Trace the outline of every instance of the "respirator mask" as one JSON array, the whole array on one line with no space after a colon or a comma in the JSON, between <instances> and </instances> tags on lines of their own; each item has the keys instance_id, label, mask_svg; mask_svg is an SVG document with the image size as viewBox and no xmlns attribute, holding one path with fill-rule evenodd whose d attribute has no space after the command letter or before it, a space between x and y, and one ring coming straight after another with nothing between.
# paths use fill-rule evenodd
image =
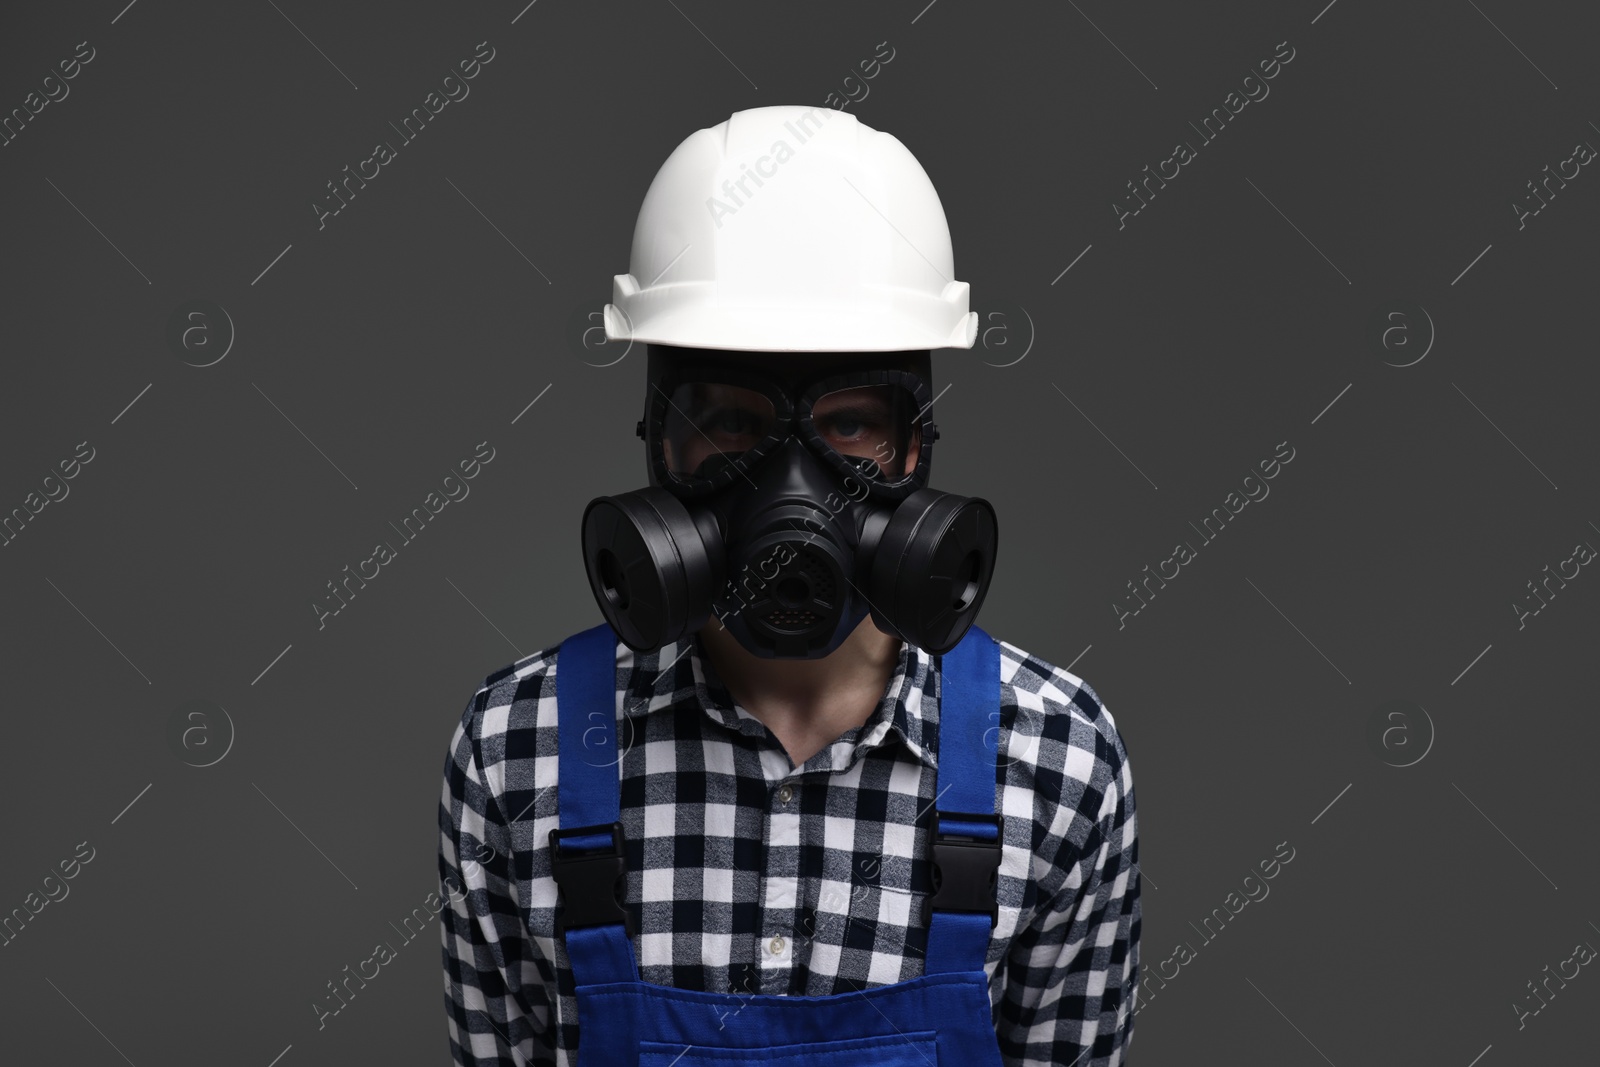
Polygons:
<instances>
[{"instance_id":1,"label":"respirator mask","mask_svg":"<svg viewBox=\"0 0 1600 1067\"><path fill-rule=\"evenodd\" d=\"M635 431L646 443L650 487L591 501L582 518L582 541L588 582L607 621L629 648L650 652L701 628L714 614L747 651L766 658L821 658L834 651L869 613L880 630L937 655L955 647L976 618L992 578L998 526L990 503L927 488L934 440L929 352L865 353L740 353L650 345L645 415Z\"/></svg>"}]
</instances>

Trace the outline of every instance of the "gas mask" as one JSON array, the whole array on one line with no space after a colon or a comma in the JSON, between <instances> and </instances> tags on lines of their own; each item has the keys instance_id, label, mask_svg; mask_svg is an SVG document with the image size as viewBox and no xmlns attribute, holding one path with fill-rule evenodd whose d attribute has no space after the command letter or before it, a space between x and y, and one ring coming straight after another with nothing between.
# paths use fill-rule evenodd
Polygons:
<instances>
[{"instance_id":1,"label":"gas mask","mask_svg":"<svg viewBox=\"0 0 1600 1067\"><path fill-rule=\"evenodd\" d=\"M998 526L990 503L927 488L934 440L929 353L742 353L649 345L646 411L635 432L646 442L650 487L591 501L583 515L582 536L587 578L606 620L629 648L649 652L701 628L714 614L747 651L766 658L822 658L836 649L869 613L880 630L937 655L955 647L977 616L993 574Z\"/></svg>"}]
</instances>

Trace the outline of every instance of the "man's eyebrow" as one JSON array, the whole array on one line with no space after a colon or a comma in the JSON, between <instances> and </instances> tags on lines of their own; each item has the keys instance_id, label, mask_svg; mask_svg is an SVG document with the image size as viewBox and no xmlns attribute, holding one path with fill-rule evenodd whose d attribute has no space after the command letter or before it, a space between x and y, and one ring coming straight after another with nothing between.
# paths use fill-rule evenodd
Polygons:
<instances>
[{"instance_id":1,"label":"man's eyebrow","mask_svg":"<svg viewBox=\"0 0 1600 1067\"><path fill-rule=\"evenodd\" d=\"M827 405L826 414L847 414L851 413L872 414L882 414L890 409L890 404L887 400L877 397L863 397L857 396L836 405ZM819 403L827 397L821 397Z\"/></svg>"}]
</instances>

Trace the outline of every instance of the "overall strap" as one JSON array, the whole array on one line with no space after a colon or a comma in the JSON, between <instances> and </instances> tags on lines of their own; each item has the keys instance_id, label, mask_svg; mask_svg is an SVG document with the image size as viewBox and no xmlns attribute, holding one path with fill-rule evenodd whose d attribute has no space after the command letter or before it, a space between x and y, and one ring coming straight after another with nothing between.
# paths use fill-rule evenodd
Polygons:
<instances>
[{"instance_id":1,"label":"overall strap","mask_svg":"<svg viewBox=\"0 0 1600 1067\"><path fill-rule=\"evenodd\" d=\"M550 830L550 862L564 908L557 919L557 936L563 934L577 985L639 980L637 965L631 944L632 920L624 905L626 865L624 832L619 817L619 761L616 738L616 632L606 622L563 640L556 661L558 717L558 828Z\"/></svg>"},{"instance_id":2,"label":"overall strap","mask_svg":"<svg viewBox=\"0 0 1600 1067\"><path fill-rule=\"evenodd\" d=\"M1000 707L1000 658L998 641L974 624L956 646L940 657L939 730L933 852L936 890L928 900L928 945L925 974L983 970L992 929L998 918L997 877L1001 854L1000 820L995 811L998 726L990 726L990 715Z\"/></svg>"}]
</instances>

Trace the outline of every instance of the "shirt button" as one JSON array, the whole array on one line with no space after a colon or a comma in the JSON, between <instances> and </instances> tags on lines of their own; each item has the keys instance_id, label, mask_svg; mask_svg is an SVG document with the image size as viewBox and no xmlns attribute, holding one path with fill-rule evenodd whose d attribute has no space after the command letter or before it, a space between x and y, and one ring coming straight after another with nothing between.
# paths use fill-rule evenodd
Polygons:
<instances>
[{"instance_id":1,"label":"shirt button","mask_svg":"<svg viewBox=\"0 0 1600 1067\"><path fill-rule=\"evenodd\" d=\"M783 937L778 936L771 939L769 943L769 948L772 955L777 955L781 954L785 946L785 941Z\"/></svg>"},{"instance_id":2,"label":"shirt button","mask_svg":"<svg viewBox=\"0 0 1600 1067\"><path fill-rule=\"evenodd\" d=\"M788 804L792 798L793 794L793 790L790 785L784 784L778 792L778 797L780 804Z\"/></svg>"}]
</instances>

